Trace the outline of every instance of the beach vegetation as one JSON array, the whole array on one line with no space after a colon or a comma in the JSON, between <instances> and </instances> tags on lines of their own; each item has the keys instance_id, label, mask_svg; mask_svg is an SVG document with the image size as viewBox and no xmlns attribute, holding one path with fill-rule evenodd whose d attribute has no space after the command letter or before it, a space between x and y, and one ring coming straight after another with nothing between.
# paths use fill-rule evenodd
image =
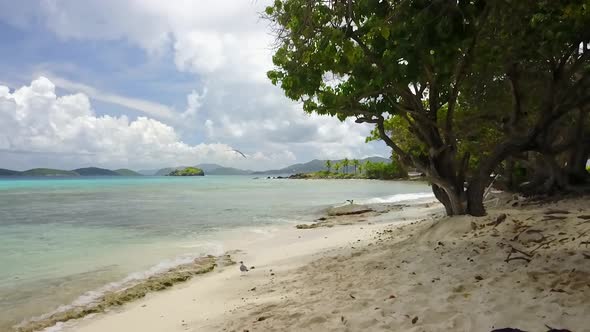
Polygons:
<instances>
[{"instance_id":1,"label":"beach vegetation","mask_svg":"<svg viewBox=\"0 0 590 332\"><path fill-rule=\"evenodd\" d=\"M335 1L313 0L276 0L264 13L273 26L277 43L273 61L275 68L267 73L271 82L283 89L287 97L303 102L304 112L336 117L341 120L352 118L358 123L372 124L375 131L370 139L379 139L389 146L400 163L424 174L431 184L434 195L444 205L448 215L470 214L480 216L485 214L483 199L486 188L501 174L508 187L531 193L558 193L589 181L585 166L590 153L588 112L590 107L590 9L585 1L489 1L483 0L467 1L351 0ZM527 171L518 184L511 182L516 167Z\"/></svg>"}]
</instances>

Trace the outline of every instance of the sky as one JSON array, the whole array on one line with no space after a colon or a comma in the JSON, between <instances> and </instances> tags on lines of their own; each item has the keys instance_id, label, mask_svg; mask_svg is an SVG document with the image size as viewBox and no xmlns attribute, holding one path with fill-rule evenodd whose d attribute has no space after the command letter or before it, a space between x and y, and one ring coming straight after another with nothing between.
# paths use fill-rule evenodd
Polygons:
<instances>
[{"instance_id":1,"label":"sky","mask_svg":"<svg viewBox=\"0 0 590 332\"><path fill-rule=\"evenodd\" d=\"M341 122L335 118L305 114L300 103L289 100L278 87L273 86L265 76L272 67L273 37L267 23L259 15L270 1L256 0L83 0L0 0L0 158L0 168L23 170L34 167L73 168L91 166L140 169L207 163L257 170L277 168L314 159L362 158L369 156L388 156L390 152L382 142L364 143L372 128L369 124L357 124L351 119ZM244 152L246 159L233 150Z\"/></svg>"}]
</instances>

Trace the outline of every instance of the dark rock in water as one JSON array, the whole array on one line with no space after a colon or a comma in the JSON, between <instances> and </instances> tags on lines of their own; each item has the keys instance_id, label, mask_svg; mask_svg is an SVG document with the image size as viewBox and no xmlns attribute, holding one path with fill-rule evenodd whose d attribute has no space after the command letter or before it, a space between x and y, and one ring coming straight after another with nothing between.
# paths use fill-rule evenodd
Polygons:
<instances>
[{"instance_id":1,"label":"dark rock in water","mask_svg":"<svg viewBox=\"0 0 590 332\"><path fill-rule=\"evenodd\" d=\"M292 179L305 179L309 178L309 175L305 173L299 173L291 175L287 178Z\"/></svg>"}]
</instances>

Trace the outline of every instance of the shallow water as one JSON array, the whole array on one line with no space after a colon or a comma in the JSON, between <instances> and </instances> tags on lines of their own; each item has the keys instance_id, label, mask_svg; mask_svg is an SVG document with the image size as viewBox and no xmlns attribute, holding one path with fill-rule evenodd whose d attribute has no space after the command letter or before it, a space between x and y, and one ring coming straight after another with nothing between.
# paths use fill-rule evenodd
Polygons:
<instances>
[{"instance_id":1,"label":"shallow water","mask_svg":"<svg viewBox=\"0 0 590 332\"><path fill-rule=\"evenodd\" d=\"M266 226L310 221L326 207L341 203L348 199L371 203L406 200L430 195L428 187L422 183L357 180L271 180L237 176L207 176L186 178L161 177L107 178L53 178L49 179L9 178L0 179L0 331L28 317L40 315L77 299L87 291L99 289L108 283L117 281L127 277L140 278L204 254L222 254L225 250L220 241L224 235L238 228L257 233Z\"/></svg>"}]
</instances>

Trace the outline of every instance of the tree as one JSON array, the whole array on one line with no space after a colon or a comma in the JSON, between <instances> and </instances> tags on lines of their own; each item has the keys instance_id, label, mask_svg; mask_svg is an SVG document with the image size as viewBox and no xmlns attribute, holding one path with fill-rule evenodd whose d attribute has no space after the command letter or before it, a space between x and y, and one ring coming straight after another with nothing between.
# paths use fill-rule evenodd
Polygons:
<instances>
[{"instance_id":1,"label":"tree","mask_svg":"<svg viewBox=\"0 0 590 332\"><path fill-rule=\"evenodd\" d=\"M327 169L328 175L331 171L332 165L330 160L326 160L325 165L325 166Z\"/></svg>"},{"instance_id":2,"label":"tree","mask_svg":"<svg viewBox=\"0 0 590 332\"><path fill-rule=\"evenodd\" d=\"M338 174L340 169L341 169L342 165L341 167L341 163L338 162L334 164L334 169L336 174Z\"/></svg>"},{"instance_id":3,"label":"tree","mask_svg":"<svg viewBox=\"0 0 590 332\"><path fill-rule=\"evenodd\" d=\"M357 169L359 168L360 164L359 160L355 159L354 160L353 158L352 163L354 167L354 174L357 174Z\"/></svg>"},{"instance_id":4,"label":"tree","mask_svg":"<svg viewBox=\"0 0 590 332\"><path fill-rule=\"evenodd\" d=\"M345 174L348 174L348 167L350 163L349 159L347 158L345 158L342 162L343 170Z\"/></svg>"},{"instance_id":5,"label":"tree","mask_svg":"<svg viewBox=\"0 0 590 332\"><path fill-rule=\"evenodd\" d=\"M373 123L378 137L386 143L405 166L415 167L429 178L435 196L444 204L447 214L484 215L483 192L491 180L490 176L507 158L531 151L541 151L549 156L556 148L547 141L553 141L556 124L571 113L588 113L590 80L589 51L590 29L588 9L582 0L568 2L525 0L470 1L348 0L336 1L314 0L278 0L265 11L269 19L275 24L278 44L273 60L276 68L268 73L269 79L284 90L287 97L302 101L305 112L334 116L343 119L353 116L357 123ZM491 98L496 92L510 108L498 107L501 103ZM485 148L473 148L484 138ZM489 106L476 100L490 100ZM485 111L496 106L492 113Z\"/></svg>"}]
</instances>

